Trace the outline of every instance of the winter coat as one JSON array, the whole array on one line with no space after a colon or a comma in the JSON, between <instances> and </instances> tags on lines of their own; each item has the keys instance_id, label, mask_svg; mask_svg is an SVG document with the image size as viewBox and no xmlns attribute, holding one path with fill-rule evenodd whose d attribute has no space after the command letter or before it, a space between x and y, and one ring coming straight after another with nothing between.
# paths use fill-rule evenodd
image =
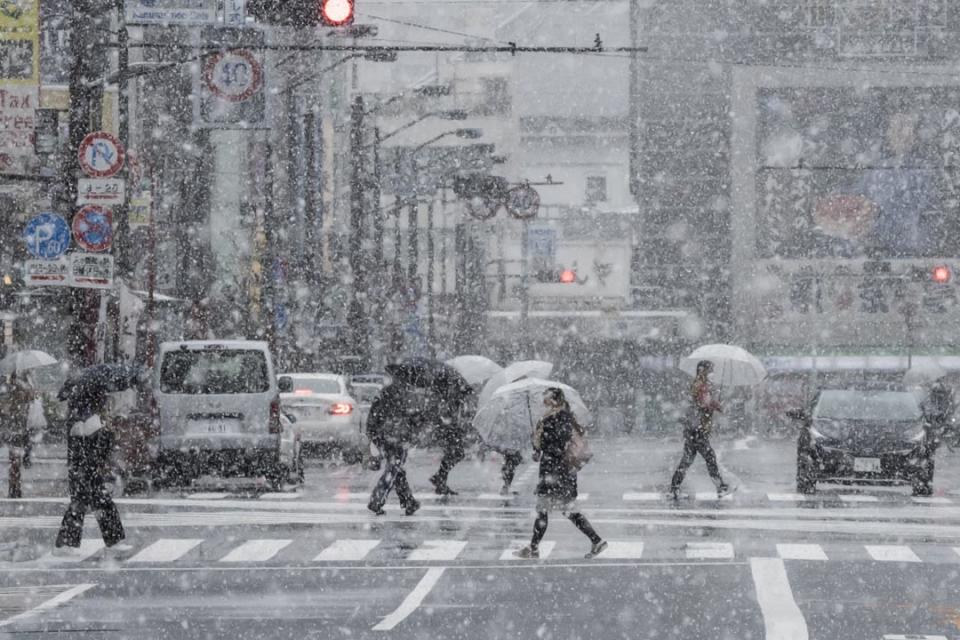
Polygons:
<instances>
[{"instance_id":1,"label":"winter coat","mask_svg":"<svg viewBox=\"0 0 960 640\"><path fill-rule=\"evenodd\" d=\"M28 421L30 406L34 399L34 394L27 386L14 382L5 385L0 392L0 442L13 446L22 447L29 436Z\"/></svg>"},{"instance_id":2,"label":"winter coat","mask_svg":"<svg viewBox=\"0 0 960 640\"><path fill-rule=\"evenodd\" d=\"M539 478L536 494L564 501L574 501L577 497L577 472L569 466L565 460L565 451L576 425L575 417L568 409L563 409L543 416L537 426L538 438L535 438L534 447L540 453Z\"/></svg>"},{"instance_id":3,"label":"winter coat","mask_svg":"<svg viewBox=\"0 0 960 640\"><path fill-rule=\"evenodd\" d=\"M687 432L699 435L709 435L712 428L712 420L714 412L722 411L722 409L713 386L709 381L696 378L691 387L691 406L686 428Z\"/></svg>"},{"instance_id":4,"label":"winter coat","mask_svg":"<svg viewBox=\"0 0 960 640\"><path fill-rule=\"evenodd\" d=\"M366 427L367 435L375 445L390 444L401 446L409 445L413 440L420 427L420 415L410 403L410 391L407 387L394 383L384 388L371 405Z\"/></svg>"}]
</instances>

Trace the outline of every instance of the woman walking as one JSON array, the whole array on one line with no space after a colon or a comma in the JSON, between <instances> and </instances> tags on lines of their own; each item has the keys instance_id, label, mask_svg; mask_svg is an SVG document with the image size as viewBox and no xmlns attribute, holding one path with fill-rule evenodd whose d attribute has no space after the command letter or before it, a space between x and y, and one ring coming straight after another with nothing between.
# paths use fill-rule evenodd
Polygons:
<instances>
[{"instance_id":1,"label":"woman walking","mask_svg":"<svg viewBox=\"0 0 960 640\"><path fill-rule=\"evenodd\" d=\"M590 560L607 548L607 542L603 541L587 520L577 509L577 470L571 467L566 460L566 450L576 428L582 435L582 428L577 422L560 388L552 387L544 391L545 414L540 420L534 433L534 460L539 459L539 481L537 489L537 513L530 545L513 553L518 558L539 558L539 545L547 529L549 512L559 510L582 532L591 540L591 548L585 557Z\"/></svg>"},{"instance_id":2,"label":"woman walking","mask_svg":"<svg viewBox=\"0 0 960 640\"><path fill-rule=\"evenodd\" d=\"M5 444L8 448L9 463L8 478L8 497L14 499L22 497L22 488L21 469L26 466L25 461L30 443L29 412L36 395L32 385L24 373L13 373L0 391L0 444Z\"/></svg>"}]
</instances>

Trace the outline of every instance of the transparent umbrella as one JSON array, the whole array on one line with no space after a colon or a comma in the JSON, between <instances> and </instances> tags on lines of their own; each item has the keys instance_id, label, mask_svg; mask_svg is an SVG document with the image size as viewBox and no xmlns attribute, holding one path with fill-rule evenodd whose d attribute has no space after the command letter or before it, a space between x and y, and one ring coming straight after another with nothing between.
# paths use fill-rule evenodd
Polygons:
<instances>
[{"instance_id":1,"label":"transparent umbrella","mask_svg":"<svg viewBox=\"0 0 960 640\"><path fill-rule=\"evenodd\" d=\"M481 355L461 355L446 361L446 364L452 367L458 371L470 385L477 385L483 383L496 374L503 370L501 366L489 358Z\"/></svg>"},{"instance_id":2,"label":"transparent umbrella","mask_svg":"<svg viewBox=\"0 0 960 640\"><path fill-rule=\"evenodd\" d=\"M547 379L552 372L553 364L549 362L536 360L527 360L512 363L502 370L491 377L485 384L478 398L478 406L482 406L493 394L496 390L505 385L523 378L534 378Z\"/></svg>"},{"instance_id":3,"label":"transparent umbrella","mask_svg":"<svg viewBox=\"0 0 960 640\"><path fill-rule=\"evenodd\" d=\"M750 386L758 384L766 377L766 370L763 364L754 356L743 348L731 345L721 344L711 344L699 347L679 362L679 369L691 375L695 375L698 362L705 360L712 362L714 366L714 372L712 378L716 384L722 387L735 386Z\"/></svg>"},{"instance_id":4,"label":"transparent umbrella","mask_svg":"<svg viewBox=\"0 0 960 640\"><path fill-rule=\"evenodd\" d=\"M29 370L58 363L56 359L45 352L38 350L25 350L9 354L0 361L0 375L17 374Z\"/></svg>"}]
</instances>

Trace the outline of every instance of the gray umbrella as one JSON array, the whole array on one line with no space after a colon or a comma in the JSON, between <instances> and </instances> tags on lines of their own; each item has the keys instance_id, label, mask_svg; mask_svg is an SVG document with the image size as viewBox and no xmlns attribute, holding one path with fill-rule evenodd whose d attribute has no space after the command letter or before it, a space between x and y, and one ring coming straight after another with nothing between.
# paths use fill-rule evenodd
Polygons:
<instances>
[{"instance_id":1,"label":"gray umbrella","mask_svg":"<svg viewBox=\"0 0 960 640\"><path fill-rule=\"evenodd\" d=\"M24 350L9 354L0 361L0 375L18 374L33 369L56 364L57 360L45 352L38 350Z\"/></svg>"}]
</instances>

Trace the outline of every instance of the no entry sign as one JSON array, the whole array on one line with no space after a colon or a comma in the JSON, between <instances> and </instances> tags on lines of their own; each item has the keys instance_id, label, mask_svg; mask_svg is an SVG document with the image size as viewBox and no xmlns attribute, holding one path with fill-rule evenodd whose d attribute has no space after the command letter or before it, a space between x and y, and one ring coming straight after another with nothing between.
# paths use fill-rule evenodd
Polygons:
<instances>
[{"instance_id":1,"label":"no entry sign","mask_svg":"<svg viewBox=\"0 0 960 640\"><path fill-rule=\"evenodd\" d=\"M110 133L103 131L98 131L87 135L82 141L78 151L80 167L91 178L105 178L113 176L121 170L124 164L125 152L122 143Z\"/></svg>"},{"instance_id":2,"label":"no entry sign","mask_svg":"<svg viewBox=\"0 0 960 640\"><path fill-rule=\"evenodd\" d=\"M79 210L73 218L72 229L74 237L78 245L86 251L95 252L101 252L109 250L112 244L112 210L98 205L88 205Z\"/></svg>"}]
</instances>

